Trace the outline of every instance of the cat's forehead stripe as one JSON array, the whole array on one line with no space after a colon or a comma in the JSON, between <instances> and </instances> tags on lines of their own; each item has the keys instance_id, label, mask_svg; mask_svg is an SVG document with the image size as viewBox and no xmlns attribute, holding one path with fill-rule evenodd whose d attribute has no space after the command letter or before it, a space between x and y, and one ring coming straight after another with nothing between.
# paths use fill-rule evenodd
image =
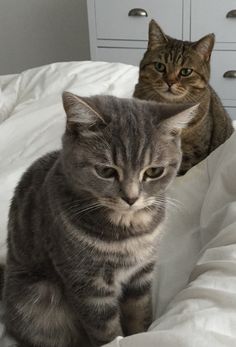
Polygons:
<instances>
[{"instance_id":1,"label":"cat's forehead stripe","mask_svg":"<svg viewBox=\"0 0 236 347\"><path fill-rule=\"evenodd\" d=\"M147 141L146 141L144 136L142 136L140 140L138 151L138 152L137 156L139 161L142 163L143 161L145 150L147 145Z\"/></svg>"},{"instance_id":2,"label":"cat's forehead stripe","mask_svg":"<svg viewBox=\"0 0 236 347\"><path fill-rule=\"evenodd\" d=\"M151 150L150 145L147 149L147 146L143 152L144 152L144 153L142 165L144 167L148 165L149 165L149 164L151 160Z\"/></svg>"},{"instance_id":3,"label":"cat's forehead stripe","mask_svg":"<svg viewBox=\"0 0 236 347\"><path fill-rule=\"evenodd\" d=\"M151 143L150 134L147 123L138 122L135 115L133 115L132 127L128 127L116 133L116 137L113 137L113 142L111 154L113 163L117 166L124 169L127 168L127 163L130 163L130 168L134 169L138 169L144 165L149 164L151 156L151 151L150 147Z\"/></svg>"},{"instance_id":4,"label":"cat's forehead stripe","mask_svg":"<svg viewBox=\"0 0 236 347\"><path fill-rule=\"evenodd\" d=\"M164 61L167 65L168 62L169 54L166 52L164 55Z\"/></svg>"},{"instance_id":5,"label":"cat's forehead stripe","mask_svg":"<svg viewBox=\"0 0 236 347\"><path fill-rule=\"evenodd\" d=\"M112 158L114 162L114 164L120 167L122 167L124 162L128 161L127 160L126 155L126 149L124 144L120 139L116 138L113 144L112 149Z\"/></svg>"},{"instance_id":6,"label":"cat's forehead stripe","mask_svg":"<svg viewBox=\"0 0 236 347\"><path fill-rule=\"evenodd\" d=\"M165 64L172 63L180 65L184 65L185 61L186 61L185 52L185 45L181 42L177 41L175 42L171 42L167 47L161 54L157 56L157 59L163 59Z\"/></svg>"}]
</instances>

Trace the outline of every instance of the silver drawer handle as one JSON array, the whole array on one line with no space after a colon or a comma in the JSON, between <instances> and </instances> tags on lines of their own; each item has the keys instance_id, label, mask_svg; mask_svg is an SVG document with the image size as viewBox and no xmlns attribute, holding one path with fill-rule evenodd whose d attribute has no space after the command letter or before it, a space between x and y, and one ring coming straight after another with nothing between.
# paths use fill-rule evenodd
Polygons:
<instances>
[{"instance_id":1,"label":"silver drawer handle","mask_svg":"<svg viewBox=\"0 0 236 347\"><path fill-rule=\"evenodd\" d=\"M141 8L133 8L135 9L131 9L128 14L128 16L136 16L143 17L147 17L148 15L146 11L147 10L145 10Z\"/></svg>"},{"instance_id":2,"label":"silver drawer handle","mask_svg":"<svg viewBox=\"0 0 236 347\"><path fill-rule=\"evenodd\" d=\"M230 11L226 14L227 19L228 18L236 18L236 10L235 9Z\"/></svg>"},{"instance_id":3,"label":"silver drawer handle","mask_svg":"<svg viewBox=\"0 0 236 347\"><path fill-rule=\"evenodd\" d=\"M228 70L230 71L226 71L223 76L225 78L236 78L236 70Z\"/></svg>"}]
</instances>

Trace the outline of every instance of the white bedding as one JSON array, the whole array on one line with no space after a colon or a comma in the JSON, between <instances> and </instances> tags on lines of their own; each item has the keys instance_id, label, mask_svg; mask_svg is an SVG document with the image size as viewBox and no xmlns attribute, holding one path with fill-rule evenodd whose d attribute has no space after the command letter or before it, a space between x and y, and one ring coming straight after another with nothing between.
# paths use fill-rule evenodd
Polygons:
<instances>
[{"instance_id":1,"label":"white bedding","mask_svg":"<svg viewBox=\"0 0 236 347\"><path fill-rule=\"evenodd\" d=\"M153 292L154 321L148 332L125 338L118 338L106 346L135 347L196 347L236 347L236 179L236 135L234 135L203 162L183 177L176 179L169 192L172 202L168 209L168 219L159 254ZM61 92L67 89L80 95L109 94L130 98L139 73L137 67L127 65L92 62L74 62L53 64L27 71L19 75L4 76L0 77L0 257L4 259L6 252L6 233L7 213L13 190L22 173L31 162L46 152L60 147L60 138L64 128L65 118L61 102ZM4 335L4 326L0 324L0 347L12 346L11 340Z\"/></svg>"}]
</instances>

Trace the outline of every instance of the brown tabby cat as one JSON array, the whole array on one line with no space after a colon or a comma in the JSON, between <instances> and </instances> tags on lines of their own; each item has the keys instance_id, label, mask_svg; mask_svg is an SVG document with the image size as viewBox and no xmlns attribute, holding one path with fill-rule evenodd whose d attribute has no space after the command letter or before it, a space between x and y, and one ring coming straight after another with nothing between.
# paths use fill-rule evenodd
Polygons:
<instances>
[{"instance_id":1,"label":"brown tabby cat","mask_svg":"<svg viewBox=\"0 0 236 347\"><path fill-rule=\"evenodd\" d=\"M81 98L69 93L64 93L64 107L67 114L67 121L62 150L48 154L35 162L23 176L17 188L11 205L9 217L8 252L4 289L5 317L7 330L18 342L20 347L74 347L99 346L109 342L118 335L128 335L146 330L151 321L151 309L150 290L156 251L155 246L165 214L165 190L176 175L181 161L180 129L191 120L196 107L158 105L154 102L116 98L109 96L99 96L88 98Z\"/></svg>"},{"instance_id":2,"label":"brown tabby cat","mask_svg":"<svg viewBox=\"0 0 236 347\"><path fill-rule=\"evenodd\" d=\"M139 80L134 92L134 97L147 100L154 100L158 102L177 103L184 103L188 102L200 104L196 116L188 126L182 133L182 142L183 158L179 174L183 174L193 166L202 160L227 139L229 138L233 131L232 121L223 107L219 98L215 92L209 84L210 70L210 58L214 43L214 34L208 35L196 42L191 42L174 39L164 34L162 30L153 19L149 26L149 37L148 48L140 64L140 69Z\"/></svg>"}]
</instances>

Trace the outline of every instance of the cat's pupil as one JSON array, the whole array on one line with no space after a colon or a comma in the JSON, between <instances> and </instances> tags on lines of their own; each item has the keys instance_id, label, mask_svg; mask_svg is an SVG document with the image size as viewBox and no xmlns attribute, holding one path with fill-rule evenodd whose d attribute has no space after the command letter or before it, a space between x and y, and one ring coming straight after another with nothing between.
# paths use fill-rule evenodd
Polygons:
<instances>
[{"instance_id":1,"label":"cat's pupil","mask_svg":"<svg viewBox=\"0 0 236 347\"><path fill-rule=\"evenodd\" d=\"M166 70L166 68L164 64L159 62L157 62L155 66L156 70L160 72L165 72Z\"/></svg>"},{"instance_id":2,"label":"cat's pupil","mask_svg":"<svg viewBox=\"0 0 236 347\"><path fill-rule=\"evenodd\" d=\"M101 166L97 165L96 167L95 165L95 169L97 173L100 177L110 179L108 178L113 178L117 177L117 173L116 169L115 169L112 167L105 166Z\"/></svg>"},{"instance_id":3,"label":"cat's pupil","mask_svg":"<svg viewBox=\"0 0 236 347\"><path fill-rule=\"evenodd\" d=\"M180 70L180 75L183 76L188 76L192 73L193 69L188 68L184 68Z\"/></svg>"},{"instance_id":4,"label":"cat's pupil","mask_svg":"<svg viewBox=\"0 0 236 347\"><path fill-rule=\"evenodd\" d=\"M163 173L164 171L164 167L151 167L149 168L145 171L144 178L152 178L152 179L160 177Z\"/></svg>"}]
</instances>

